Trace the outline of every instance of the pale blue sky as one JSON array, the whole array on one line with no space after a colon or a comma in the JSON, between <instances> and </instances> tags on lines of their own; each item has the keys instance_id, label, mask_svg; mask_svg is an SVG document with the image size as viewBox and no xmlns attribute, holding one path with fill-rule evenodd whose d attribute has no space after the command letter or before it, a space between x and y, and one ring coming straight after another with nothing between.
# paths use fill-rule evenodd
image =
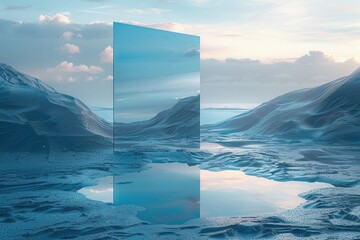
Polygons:
<instances>
[{"instance_id":1,"label":"pale blue sky","mask_svg":"<svg viewBox=\"0 0 360 240\"><path fill-rule=\"evenodd\" d=\"M356 0L335 1L331 0L317 0L313 1L301 0L288 1L284 0L164 0L150 0L146 1L138 0L80 0L76 1L68 0L57 1L31 0L3 0L0 10L0 18L16 21L31 22L36 22L40 15L53 16L58 13L68 16L73 23L86 24L97 21L110 23L114 21L124 21L148 25L153 25L160 28L166 28L203 36L203 57L208 58L246 57L264 60L297 57L311 50L319 50L334 55L339 59L344 60L351 57L355 54L359 55L360 46L347 47L348 43L354 45L359 35L360 16L357 11L360 7L360 2Z\"/></svg>"},{"instance_id":2,"label":"pale blue sky","mask_svg":"<svg viewBox=\"0 0 360 240\"><path fill-rule=\"evenodd\" d=\"M41 0L2 0L0 10L0 62L5 62L24 72L38 77L61 91L77 97L89 105L106 106L112 105L112 53L112 22L117 21L201 36L202 81L202 102L210 105L215 103L262 102L285 92L300 88L314 86L349 73L359 65L360 49L360 2L356 0L337 1L333 0L240 0L130 0L76 0L49 1ZM311 76L304 73L304 67ZM297 61L305 56L305 61Z\"/></svg>"}]
</instances>

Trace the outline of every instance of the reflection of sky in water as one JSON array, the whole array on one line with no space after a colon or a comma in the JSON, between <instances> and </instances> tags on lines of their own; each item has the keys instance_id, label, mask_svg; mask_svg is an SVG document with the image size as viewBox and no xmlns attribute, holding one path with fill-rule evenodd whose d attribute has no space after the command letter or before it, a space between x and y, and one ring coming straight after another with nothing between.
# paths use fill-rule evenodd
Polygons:
<instances>
[{"instance_id":1,"label":"reflection of sky in water","mask_svg":"<svg viewBox=\"0 0 360 240\"><path fill-rule=\"evenodd\" d=\"M195 36L136 26L118 23L114 23L114 98L115 122L129 122L146 120L152 117L157 113L169 108L175 104L177 98L197 95L200 88L200 59L199 55L200 43L200 38Z\"/></svg>"},{"instance_id":2,"label":"reflection of sky in water","mask_svg":"<svg viewBox=\"0 0 360 240\"><path fill-rule=\"evenodd\" d=\"M200 193L200 176L199 170L196 166L190 167L187 164L173 163L167 164L152 164L150 169L142 172L130 173L114 177L114 205L132 204L144 207L146 210L139 213L139 217L144 220L154 223L166 223L171 224L182 223L188 220L200 217L199 201ZM121 184L124 182L132 182L128 184Z\"/></svg>"},{"instance_id":3,"label":"reflection of sky in water","mask_svg":"<svg viewBox=\"0 0 360 240\"><path fill-rule=\"evenodd\" d=\"M321 183L295 182L297 181L281 182L253 176L249 176L240 171L230 170L215 172L205 170L201 170L201 217L230 216L257 216L267 214L272 214L297 207L300 204L306 201L297 195L303 192L306 192L314 188L329 187L329 184Z\"/></svg>"},{"instance_id":4,"label":"reflection of sky in water","mask_svg":"<svg viewBox=\"0 0 360 240\"><path fill-rule=\"evenodd\" d=\"M140 219L154 223L175 224L182 223L188 220L200 217L233 216L258 216L277 213L285 210L294 208L306 200L297 195L315 188L329 187L329 184L321 183L295 182L279 182L253 176L249 176L240 171L228 170L213 172L206 170L201 170L196 166L190 166L180 163L149 163L150 169L139 172L128 173L118 176L101 178L97 186L83 188L79 192L92 199L119 205L137 205L146 209L138 214Z\"/></svg>"},{"instance_id":5,"label":"reflection of sky in water","mask_svg":"<svg viewBox=\"0 0 360 240\"><path fill-rule=\"evenodd\" d=\"M97 184L98 185L83 188L78 191L80 193L91 199L108 203L113 203L113 178L114 177L110 176L108 177L100 178Z\"/></svg>"}]
</instances>

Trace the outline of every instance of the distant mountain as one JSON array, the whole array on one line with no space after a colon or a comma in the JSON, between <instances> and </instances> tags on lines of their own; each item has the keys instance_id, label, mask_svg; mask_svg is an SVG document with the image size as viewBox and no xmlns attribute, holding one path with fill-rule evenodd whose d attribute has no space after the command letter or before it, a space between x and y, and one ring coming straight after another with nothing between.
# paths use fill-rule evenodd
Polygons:
<instances>
[{"instance_id":1,"label":"distant mountain","mask_svg":"<svg viewBox=\"0 0 360 240\"><path fill-rule=\"evenodd\" d=\"M257 107L250 111L236 116L217 124L204 126L204 130L226 133L240 133L252 137L266 137L295 140L310 140L355 143L360 141L360 71L358 70L350 75L314 88L295 91L278 97Z\"/></svg>"},{"instance_id":2,"label":"distant mountain","mask_svg":"<svg viewBox=\"0 0 360 240\"><path fill-rule=\"evenodd\" d=\"M131 123L115 123L115 132L118 137L122 139L141 139L146 138L169 139L173 140L176 139L199 138L200 130L200 116L199 112L200 106L200 95L180 99L172 108L161 112L149 120Z\"/></svg>"},{"instance_id":3,"label":"distant mountain","mask_svg":"<svg viewBox=\"0 0 360 240\"><path fill-rule=\"evenodd\" d=\"M112 129L111 124L94 114L86 105L76 98L56 92L54 89L37 79L24 74L5 64L0 64L0 151L12 151L10 152L24 151L33 152L55 150L73 150L77 151L88 150L98 147L111 146L112 142Z\"/></svg>"},{"instance_id":4,"label":"distant mountain","mask_svg":"<svg viewBox=\"0 0 360 240\"><path fill-rule=\"evenodd\" d=\"M16 70L10 66L5 64L0 63L0 87L3 88L20 87L24 87L41 90L41 91L48 92L56 93L56 91L51 87L44 83L38 79L22 73Z\"/></svg>"}]
</instances>

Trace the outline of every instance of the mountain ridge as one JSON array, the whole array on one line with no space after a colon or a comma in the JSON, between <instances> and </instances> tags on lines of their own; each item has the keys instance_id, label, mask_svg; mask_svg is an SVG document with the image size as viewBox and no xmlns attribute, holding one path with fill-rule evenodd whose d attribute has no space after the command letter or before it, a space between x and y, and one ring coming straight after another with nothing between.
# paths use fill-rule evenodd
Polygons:
<instances>
[{"instance_id":1,"label":"mountain ridge","mask_svg":"<svg viewBox=\"0 0 360 240\"><path fill-rule=\"evenodd\" d=\"M356 71L349 75L314 88L304 89L293 91L277 97L245 113L236 116L219 123L203 126L206 130L225 133L241 133L250 137L268 137L293 140L309 140L339 142L356 142L360 141L360 72Z\"/></svg>"},{"instance_id":2,"label":"mountain ridge","mask_svg":"<svg viewBox=\"0 0 360 240\"><path fill-rule=\"evenodd\" d=\"M38 152L54 150L65 151L75 151L90 150L98 147L111 146L112 140L112 125L95 114L83 103L79 100L71 96L59 93L49 86L38 79L19 72L10 66L5 64L0 64L0 150L14 152L19 151Z\"/></svg>"},{"instance_id":3,"label":"mountain ridge","mask_svg":"<svg viewBox=\"0 0 360 240\"><path fill-rule=\"evenodd\" d=\"M56 90L51 87L40 80L23 73L19 72L15 69L9 65L2 63L0 63L0 87L3 86L31 87L40 89L44 91L56 92Z\"/></svg>"}]
</instances>

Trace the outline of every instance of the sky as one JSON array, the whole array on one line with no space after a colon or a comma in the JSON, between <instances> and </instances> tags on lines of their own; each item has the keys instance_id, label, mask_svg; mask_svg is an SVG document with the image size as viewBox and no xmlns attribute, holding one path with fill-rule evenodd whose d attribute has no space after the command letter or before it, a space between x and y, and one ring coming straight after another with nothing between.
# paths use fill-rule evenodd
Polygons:
<instances>
[{"instance_id":1,"label":"sky","mask_svg":"<svg viewBox=\"0 0 360 240\"><path fill-rule=\"evenodd\" d=\"M30 0L2 0L0 11L0 62L8 63L19 70L39 78L51 85L59 91L72 95L92 106L112 106L112 80L112 22L116 21L167 30L197 35L201 37L201 96L202 106L222 105L227 106L245 103L261 103L286 92L301 88L313 87L348 74L355 70L359 65L360 51L360 2L356 0L316 0L312 1L302 0L163 0L133 1L109 0L48 1Z\"/></svg>"},{"instance_id":2,"label":"sky","mask_svg":"<svg viewBox=\"0 0 360 240\"><path fill-rule=\"evenodd\" d=\"M200 90L200 60L199 56L200 44L200 40L198 36L177 33L139 26L120 23L114 23L113 39L114 65L114 112L115 122L133 122L147 120L153 117L160 112L169 109L181 99L185 97L194 96L198 95Z\"/></svg>"}]
</instances>

